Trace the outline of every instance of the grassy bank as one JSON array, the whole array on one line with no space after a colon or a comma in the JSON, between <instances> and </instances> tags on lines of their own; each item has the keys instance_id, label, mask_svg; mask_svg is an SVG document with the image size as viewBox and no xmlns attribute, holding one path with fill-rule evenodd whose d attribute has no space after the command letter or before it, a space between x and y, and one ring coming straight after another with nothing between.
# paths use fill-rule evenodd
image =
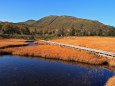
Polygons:
<instances>
[{"instance_id":1,"label":"grassy bank","mask_svg":"<svg viewBox=\"0 0 115 86\"><path fill-rule=\"evenodd\" d=\"M115 76L112 77L107 81L105 86L115 86Z\"/></svg>"},{"instance_id":2,"label":"grassy bank","mask_svg":"<svg viewBox=\"0 0 115 86\"><path fill-rule=\"evenodd\" d=\"M51 39L60 38L58 36L54 35L24 35L10 34L0 34L0 38L9 38L18 39L22 39L33 40L42 39L46 40Z\"/></svg>"},{"instance_id":3,"label":"grassy bank","mask_svg":"<svg viewBox=\"0 0 115 86\"><path fill-rule=\"evenodd\" d=\"M5 52L12 52L12 55L28 56L39 57L49 58L53 59L57 59L69 61L73 61L85 63L89 64L102 65L107 63L108 61L108 59L104 58L100 58L94 55L87 52L77 50L69 48L62 47L54 45L42 45L40 46L31 46L27 47L13 48L9 48L3 49L0 51Z\"/></svg>"},{"instance_id":4,"label":"grassy bank","mask_svg":"<svg viewBox=\"0 0 115 86\"><path fill-rule=\"evenodd\" d=\"M6 54L14 55L25 56L40 57L52 59L58 59L66 61L80 62L88 64L100 65L104 65L107 64L105 65L115 66L115 60L99 57L95 55L85 51L82 51L70 48L58 46L56 45L51 45L47 44L49 45L44 44L45 45L36 46L20 47L10 48L0 49L0 53L1 55ZM12 46L17 45L21 44L20 43L24 44L22 43L26 43L24 42L28 40L14 39L1 39L1 44L0 44L3 48L3 46L7 46L12 45ZM41 43L42 45L43 43L43 42Z\"/></svg>"},{"instance_id":5,"label":"grassy bank","mask_svg":"<svg viewBox=\"0 0 115 86\"><path fill-rule=\"evenodd\" d=\"M0 39L0 48L5 48L12 47L25 46L29 44L25 42L28 40L18 39Z\"/></svg>"}]
</instances>

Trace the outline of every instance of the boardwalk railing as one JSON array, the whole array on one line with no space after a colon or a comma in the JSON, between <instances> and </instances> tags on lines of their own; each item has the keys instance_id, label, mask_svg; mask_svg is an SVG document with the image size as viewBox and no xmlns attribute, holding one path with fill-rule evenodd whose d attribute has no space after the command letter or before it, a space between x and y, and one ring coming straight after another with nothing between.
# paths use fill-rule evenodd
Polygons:
<instances>
[{"instance_id":1,"label":"boardwalk railing","mask_svg":"<svg viewBox=\"0 0 115 86\"><path fill-rule=\"evenodd\" d=\"M58 45L66 47L75 48L76 49L88 51L94 53L98 54L102 56L109 57L115 57L115 53L111 52L104 51L100 50L94 49L83 47L71 45L59 43L48 41L44 40L40 40L40 41L51 44Z\"/></svg>"}]
</instances>

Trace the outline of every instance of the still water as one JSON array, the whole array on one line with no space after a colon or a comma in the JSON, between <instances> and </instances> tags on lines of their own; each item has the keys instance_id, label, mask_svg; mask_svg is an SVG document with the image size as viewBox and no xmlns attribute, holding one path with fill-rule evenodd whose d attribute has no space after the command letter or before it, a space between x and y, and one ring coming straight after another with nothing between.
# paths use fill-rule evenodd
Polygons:
<instances>
[{"instance_id":1,"label":"still water","mask_svg":"<svg viewBox=\"0 0 115 86\"><path fill-rule=\"evenodd\" d=\"M34 44L33 42L25 42L29 44L28 46L38 46L38 44Z\"/></svg>"},{"instance_id":2,"label":"still water","mask_svg":"<svg viewBox=\"0 0 115 86\"><path fill-rule=\"evenodd\" d=\"M89 67L78 65L74 65L67 63L63 63L59 61L50 61L48 60L25 57L13 56L0 56L0 86L104 86L104 85L108 79L114 75L115 75L115 73L107 69L99 67Z\"/></svg>"},{"instance_id":3,"label":"still water","mask_svg":"<svg viewBox=\"0 0 115 86\"><path fill-rule=\"evenodd\" d=\"M97 66L97 67L89 65L80 64L71 62L65 62L54 60L47 59L42 59L37 57L37 59L35 58L28 57L10 56L0 56L0 86L104 86L107 80L114 75L115 75L115 73L110 70ZM30 45L27 46L36 46L39 44L35 44L32 42L26 42Z\"/></svg>"}]
</instances>

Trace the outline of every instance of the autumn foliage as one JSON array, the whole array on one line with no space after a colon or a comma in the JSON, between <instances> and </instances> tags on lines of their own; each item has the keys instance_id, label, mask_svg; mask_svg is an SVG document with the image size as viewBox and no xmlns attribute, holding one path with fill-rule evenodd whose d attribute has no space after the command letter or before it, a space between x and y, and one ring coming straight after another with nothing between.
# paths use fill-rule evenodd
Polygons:
<instances>
[{"instance_id":1,"label":"autumn foliage","mask_svg":"<svg viewBox=\"0 0 115 86\"><path fill-rule=\"evenodd\" d=\"M34 20L29 20L25 22L17 23L1 22L0 23L0 34L13 34L30 35L40 35L38 36L44 35L42 36L47 35L45 36L49 35L52 36L50 35L61 36L115 36L115 27L107 25L105 25L99 22L94 20L90 20L86 19L78 18L70 16L48 16L46 17L45 17L41 19L36 21Z\"/></svg>"},{"instance_id":2,"label":"autumn foliage","mask_svg":"<svg viewBox=\"0 0 115 86\"><path fill-rule=\"evenodd\" d=\"M37 28L30 29L36 34L41 34L46 35L50 34L48 35L54 34L60 36L75 36L73 35L78 36L115 36L115 28L111 26L105 25L99 22L94 20L90 20L86 19L78 18L75 17L62 15L63 16L57 16L53 15L55 16L48 16L36 21L30 20L29 20L25 22L24 23L28 25L37 26L39 27Z\"/></svg>"},{"instance_id":3,"label":"autumn foliage","mask_svg":"<svg viewBox=\"0 0 115 86\"><path fill-rule=\"evenodd\" d=\"M0 22L0 34L26 34L26 35L30 34L30 32L28 26L27 26L23 24L15 24L7 22Z\"/></svg>"}]
</instances>

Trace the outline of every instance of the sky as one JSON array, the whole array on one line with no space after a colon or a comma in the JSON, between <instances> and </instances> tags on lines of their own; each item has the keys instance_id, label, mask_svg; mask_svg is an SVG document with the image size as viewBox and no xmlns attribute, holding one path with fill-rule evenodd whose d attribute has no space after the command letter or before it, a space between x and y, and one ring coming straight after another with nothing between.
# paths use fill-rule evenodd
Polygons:
<instances>
[{"instance_id":1,"label":"sky","mask_svg":"<svg viewBox=\"0 0 115 86\"><path fill-rule=\"evenodd\" d=\"M15 22L13 23L19 22L23 22L27 20L34 19L34 20L38 20L44 17L51 15L55 15L59 16L63 15L72 16L79 18L95 20L99 21L104 24L108 25L115 26L115 0L0 0L0 21L7 22L5 21L11 22Z\"/></svg>"}]
</instances>

